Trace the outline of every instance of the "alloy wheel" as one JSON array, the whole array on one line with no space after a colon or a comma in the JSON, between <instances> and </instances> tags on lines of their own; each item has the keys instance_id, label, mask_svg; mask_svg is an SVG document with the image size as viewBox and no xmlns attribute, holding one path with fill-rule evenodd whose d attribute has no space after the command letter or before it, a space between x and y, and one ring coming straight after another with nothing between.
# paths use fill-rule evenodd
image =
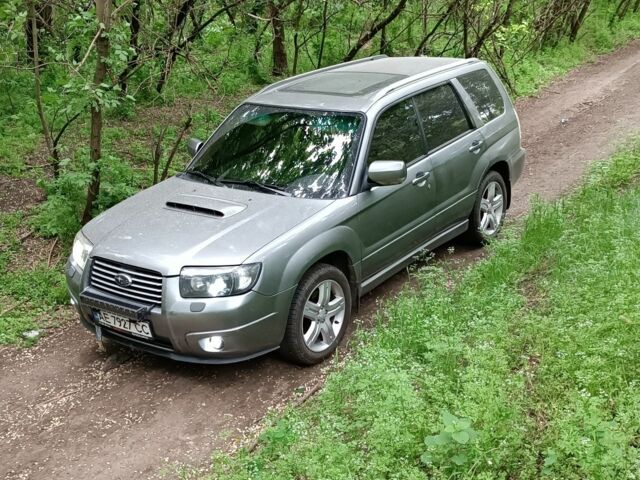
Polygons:
<instances>
[{"instance_id":1,"label":"alloy wheel","mask_svg":"<svg viewBox=\"0 0 640 480\"><path fill-rule=\"evenodd\" d=\"M333 280L323 280L314 288L305 303L303 315L303 336L305 345L313 352L318 353L325 351L333 345L343 326L346 307L344 292L339 283Z\"/></svg>"},{"instance_id":2,"label":"alloy wheel","mask_svg":"<svg viewBox=\"0 0 640 480\"><path fill-rule=\"evenodd\" d=\"M504 216L504 194L501 185L495 181L490 181L487 185L482 195L480 206L480 224L479 228L482 234L489 236L495 235L499 229Z\"/></svg>"}]
</instances>

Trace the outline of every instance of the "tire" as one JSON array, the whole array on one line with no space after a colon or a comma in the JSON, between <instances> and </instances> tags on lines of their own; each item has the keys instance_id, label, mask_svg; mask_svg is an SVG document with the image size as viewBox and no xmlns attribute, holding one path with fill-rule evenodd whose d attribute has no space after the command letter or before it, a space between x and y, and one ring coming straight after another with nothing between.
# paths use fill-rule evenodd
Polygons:
<instances>
[{"instance_id":1,"label":"tire","mask_svg":"<svg viewBox=\"0 0 640 480\"><path fill-rule=\"evenodd\" d=\"M482 244L488 243L497 237L503 225L506 212L506 202L507 190L505 182L502 176L497 171L490 171L483 179L478 190L469 223L469 236L472 241Z\"/></svg>"},{"instance_id":2,"label":"tire","mask_svg":"<svg viewBox=\"0 0 640 480\"><path fill-rule=\"evenodd\" d=\"M281 354L289 361L302 365L312 365L322 361L334 352L344 335L350 320L352 302L350 285L344 273L336 267L326 264L317 264L306 273L300 283L294 295L283 340L280 347Z\"/></svg>"}]
</instances>

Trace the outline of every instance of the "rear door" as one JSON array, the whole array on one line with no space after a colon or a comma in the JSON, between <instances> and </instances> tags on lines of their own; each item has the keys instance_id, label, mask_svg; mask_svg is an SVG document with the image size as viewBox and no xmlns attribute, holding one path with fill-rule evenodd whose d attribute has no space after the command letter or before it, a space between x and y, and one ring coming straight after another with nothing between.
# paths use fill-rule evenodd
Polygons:
<instances>
[{"instance_id":1,"label":"rear door","mask_svg":"<svg viewBox=\"0 0 640 480\"><path fill-rule=\"evenodd\" d=\"M437 223L438 228L444 228L468 216L473 206L475 187L472 177L480 156L486 147L483 133L476 128L452 84L448 82L429 89L415 96L415 101L426 138L429 158L432 164L432 172L436 185L436 197L439 213Z\"/></svg>"},{"instance_id":2,"label":"rear door","mask_svg":"<svg viewBox=\"0 0 640 480\"><path fill-rule=\"evenodd\" d=\"M358 195L358 202L360 213L358 219L359 231L363 246L362 270L363 278L368 278L408 254L426 240L424 231L429 229L430 222L436 203L433 179L429 176L431 169L431 162L426 153L426 147L412 99L405 99L391 106L380 114L376 123L368 152L367 165L376 160L403 160L407 165L408 177L401 185L367 188Z\"/></svg>"}]
</instances>

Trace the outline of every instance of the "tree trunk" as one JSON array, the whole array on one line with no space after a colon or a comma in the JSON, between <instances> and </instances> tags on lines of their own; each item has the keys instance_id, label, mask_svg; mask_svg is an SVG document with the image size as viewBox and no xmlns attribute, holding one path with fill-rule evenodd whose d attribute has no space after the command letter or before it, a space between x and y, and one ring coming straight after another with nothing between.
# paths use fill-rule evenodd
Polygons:
<instances>
[{"instance_id":1,"label":"tree trunk","mask_svg":"<svg viewBox=\"0 0 640 480\"><path fill-rule=\"evenodd\" d=\"M132 7L132 11L130 21L130 35L129 46L135 52L129 60L124 70L119 74L118 81L121 91L121 95L123 96L127 93L129 77L138 64L140 49L138 39L139 39L140 23L140 13L142 2L142 0L133 0Z\"/></svg>"},{"instance_id":2,"label":"tree trunk","mask_svg":"<svg viewBox=\"0 0 640 480\"><path fill-rule=\"evenodd\" d=\"M239 0L225 5L214 13L206 20L194 25L193 29L184 39L180 40L180 35L174 43L173 36L181 31L185 20L189 14L189 11L192 11L195 0L186 0L182 5L177 15L171 30L166 36L165 42L169 47L168 51L156 51L156 58L164 57L164 66L162 69L160 77L156 85L156 91L160 95L167 82L176 59L179 53L183 52L192 42L200 36L201 32L216 20L220 16L226 13L232 8L244 2L246 0Z\"/></svg>"},{"instance_id":3,"label":"tree trunk","mask_svg":"<svg viewBox=\"0 0 640 480\"><path fill-rule=\"evenodd\" d=\"M33 8L33 15L29 14L29 18L35 19L35 22L29 21L25 22L25 33L28 58L32 61L34 60L34 45L39 45L40 31L43 30L47 30L51 31L53 18L53 8L50 2L46 1L43 4L41 1L33 0L28 3L28 9ZM42 56L40 52L38 52L38 57ZM34 38L34 33L35 31L36 37Z\"/></svg>"},{"instance_id":4,"label":"tree trunk","mask_svg":"<svg viewBox=\"0 0 640 480\"><path fill-rule=\"evenodd\" d=\"M181 130L177 137L169 154L166 161L161 177L161 181L163 181L167 178L171 164L185 134L190 127L192 123L192 117L190 113L184 122Z\"/></svg>"},{"instance_id":5,"label":"tree trunk","mask_svg":"<svg viewBox=\"0 0 640 480\"><path fill-rule=\"evenodd\" d=\"M356 43L343 58L343 62L345 62L353 60L360 50L371 40L375 37L375 35L393 21L403 10L408 0L399 0L398 4L392 12L390 12L388 16L375 25L368 31L363 34Z\"/></svg>"},{"instance_id":6,"label":"tree trunk","mask_svg":"<svg viewBox=\"0 0 640 480\"><path fill-rule=\"evenodd\" d=\"M620 0L616 8L614 15L610 18L609 26L612 27L616 20L621 20L626 14L632 0Z\"/></svg>"},{"instance_id":7,"label":"tree trunk","mask_svg":"<svg viewBox=\"0 0 640 480\"><path fill-rule=\"evenodd\" d=\"M466 57L477 57L479 54L481 49L486 41L502 26L506 26L510 21L513 12L513 8L515 4L515 0L509 0L505 10L505 11L502 15L498 14L494 16L490 22L482 32L478 36L474 44L469 53Z\"/></svg>"},{"instance_id":8,"label":"tree trunk","mask_svg":"<svg viewBox=\"0 0 640 480\"><path fill-rule=\"evenodd\" d=\"M189 13L193 7L195 0L185 0L181 5L174 19L169 31L166 35L166 42L169 47L164 58L164 61L159 80L156 85L156 91L160 95L170 75L174 63L178 54L180 47L173 42L174 37L182 28L186 19L188 18ZM225 6L221 11L225 11L229 8Z\"/></svg>"},{"instance_id":9,"label":"tree trunk","mask_svg":"<svg viewBox=\"0 0 640 480\"><path fill-rule=\"evenodd\" d=\"M588 10L591 2L591 0L585 0L578 14L575 18L571 24L569 39L572 44L576 39L579 31L582 26Z\"/></svg>"},{"instance_id":10,"label":"tree trunk","mask_svg":"<svg viewBox=\"0 0 640 480\"><path fill-rule=\"evenodd\" d=\"M51 131L44 110L41 88L39 48L38 39L37 12L33 0L28 4L29 12L29 19L31 38L31 55L33 60L34 70L34 94L38 112L49 157L49 162L52 167L54 178L57 178L59 173L59 156L55 148Z\"/></svg>"},{"instance_id":11,"label":"tree trunk","mask_svg":"<svg viewBox=\"0 0 640 480\"><path fill-rule=\"evenodd\" d=\"M299 41L299 37L300 25L304 11L304 0L299 0L296 9L293 24L294 35L293 37L294 49L294 53L292 69L292 75L296 75L298 66L299 56L301 45Z\"/></svg>"},{"instance_id":12,"label":"tree trunk","mask_svg":"<svg viewBox=\"0 0 640 480\"><path fill-rule=\"evenodd\" d=\"M424 54L426 44L438 30L443 22L447 21L449 17L453 12L457 3L457 0L452 0L449 5L446 11L442 14L433 27L428 33L425 29L423 33L423 38L414 53L414 56L419 56Z\"/></svg>"},{"instance_id":13,"label":"tree trunk","mask_svg":"<svg viewBox=\"0 0 640 480\"><path fill-rule=\"evenodd\" d=\"M275 76L282 76L287 74L288 70L288 65L286 48L285 43L285 34L284 23L281 17L282 12L281 8L274 0L270 0L268 4L270 17L273 33L272 62L272 74Z\"/></svg>"},{"instance_id":14,"label":"tree trunk","mask_svg":"<svg viewBox=\"0 0 640 480\"><path fill-rule=\"evenodd\" d=\"M468 59L471 55L469 51L469 18L468 13L469 5L468 0L465 0L463 6L463 10L462 14L463 18L463 47L464 57Z\"/></svg>"},{"instance_id":15,"label":"tree trunk","mask_svg":"<svg viewBox=\"0 0 640 480\"><path fill-rule=\"evenodd\" d=\"M90 182L87 193L86 203L81 222L83 226L90 221L93 216L93 211L100 189L100 172L101 148L102 126L103 128L102 105L95 101L91 105L91 126L89 146L90 146L90 158L93 168ZM102 25L97 28L103 29L96 41L96 51L97 57L93 83L95 88L99 88L106 78L107 70L107 63L110 47L108 35L110 28L111 18L110 9L112 4L110 0L95 0L97 22Z\"/></svg>"},{"instance_id":16,"label":"tree trunk","mask_svg":"<svg viewBox=\"0 0 640 480\"><path fill-rule=\"evenodd\" d=\"M382 54L388 54L389 45L388 44L386 34L386 26L383 26L380 32L380 46L379 53ZM388 6L388 0L383 0L383 9L385 12Z\"/></svg>"},{"instance_id":17,"label":"tree trunk","mask_svg":"<svg viewBox=\"0 0 640 480\"><path fill-rule=\"evenodd\" d=\"M328 4L328 0L324 0L323 11L323 20L322 27L320 44L318 54L317 64L317 68L321 68L326 36L328 17L327 19Z\"/></svg>"}]
</instances>

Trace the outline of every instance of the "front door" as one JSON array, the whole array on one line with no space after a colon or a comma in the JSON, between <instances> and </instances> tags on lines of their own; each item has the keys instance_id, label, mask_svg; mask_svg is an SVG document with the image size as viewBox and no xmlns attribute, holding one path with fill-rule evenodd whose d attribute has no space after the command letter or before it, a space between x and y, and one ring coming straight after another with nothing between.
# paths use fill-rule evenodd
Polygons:
<instances>
[{"instance_id":1,"label":"front door","mask_svg":"<svg viewBox=\"0 0 640 480\"><path fill-rule=\"evenodd\" d=\"M426 154L426 148L412 99L408 99L395 104L383 112L378 119L371 142L368 157L368 164L377 160L403 160L407 165L408 174L406 179L401 185L387 186L375 186L358 194L358 202L360 213L358 219L363 248L362 269L363 280L370 277L414 250L428 239L433 210L436 204L434 179L431 175L431 161Z\"/></svg>"}]
</instances>

